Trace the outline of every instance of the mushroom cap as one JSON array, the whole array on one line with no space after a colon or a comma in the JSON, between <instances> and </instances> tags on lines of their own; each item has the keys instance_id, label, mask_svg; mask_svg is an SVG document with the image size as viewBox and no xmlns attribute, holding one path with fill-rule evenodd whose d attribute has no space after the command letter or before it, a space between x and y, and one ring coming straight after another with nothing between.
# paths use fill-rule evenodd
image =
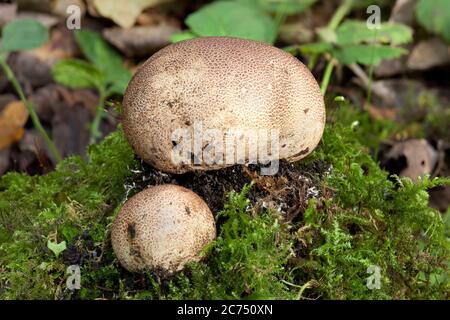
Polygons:
<instances>
[{"instance_id":1,"label":"mushroom cap","mask_svg":"<svg viewBox=\"0 0 450 320\"><path fill-rule=\"evenodd\" d=\"M214 218L206 203L195 193L183 187L168 184L151 187L133 196L125 203L113 224L111 236L113 250L122 266L132 272L151 270L166 274L171 274L182 269L186 263L199 260L201 249L215 238L216 232Z\"/></svg>"},{"instance_id":2,"label":"mushroom cap","mask_svg":"<svg viewBox=\"0 0 450 320\"><path fill-rule=\"evenodd\" d=\"M226 163L177 164L172 161L172 151L174 144L172 133L179 128L186 128L193 132L194 124L201 123L202 129L216 129L225 134L230 129L256 132L258 129L277 130L279 134L279 154L277 158L297 161L312 152L319 142L323 133L325 122L325 109L323 97L318 84L306 66L293 56L277 48L264 43L244 39L225 37L205 37L180 42L167 46L148 59L138 70L129 84L123 100L123 128L128 139L137 154L144 160L160 170L172 173L182 173L198 169L203 170L224 168ZM248 146L252 143L246 140L237 142ZM245 160L249 159L248 152Z\"/></svg>"}]
</instances>

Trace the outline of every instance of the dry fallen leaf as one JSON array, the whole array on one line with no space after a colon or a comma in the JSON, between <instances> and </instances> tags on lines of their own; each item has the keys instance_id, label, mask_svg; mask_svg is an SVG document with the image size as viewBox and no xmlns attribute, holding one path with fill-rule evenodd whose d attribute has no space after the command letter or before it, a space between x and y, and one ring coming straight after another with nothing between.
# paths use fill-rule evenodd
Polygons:
<instances>
[{"instance_id":1,"label":"dry fallen leaf","mask_svg":"<svg viewBox=\"0 0 450 320\"><path fill-rule=\"evenodd\" d=\"M145 10L137 17L136 24L137 25L142 26L157 25L163 22L172 22L176 21L178 26L178 24L179 24L177 19L172 16L169 15L159 8L149 8Z\"/></svg>"},{"instance_id":2,"label":"dry fallen leaf","mask_svg":"<svg viewBox=\"0 0 450 320\"><path fill-rule=\"evenodd\" d=\"M10 149L5 149L7 150L0 150L0 176L8 170L10 163Z\"/></svg>"},{"instance_id":3,"label":"dry fallen leaf","mask_svg":"<svg viewBox=\"0 0 450 320\"><path fill-rule=\"evenodd\" d=\"M374 68L374 73L377 78L385 78L394 76L404 72L407 70L407 61L408 57L409 56L405 55L395 59L391 59L383 60L379 65ZM405 45L404 48L410 51L410 45Z\"/></svg>"},{"instance_id":4,"label":"dry fallen leaf","mask_svg":"<svg viewBox=\"0 0 450 320\"><path fill-rule=\"evenodd\" d=\"M66 17L70 14L67 12L67 8L72 5L76 6L80 9L81 17L84 17L86 11L86 7L83 1L84 0L56 0L58 1L53 1L52 6L52 13L58 16L62 17Z\"/></svg>"},{"instance_id":5,"label":"dry fallen leaf","mask_svg":"<svg viewBox=\"0 0 450 320\"><path fill-rule=\"evenodd\" d=\"M56 62L61 59L65 59L70 58L74 56L78 53L77 45L74 38L69 31L64 28L52 29L49 36L50 37L49 41L39 48L37 48L27 52L35 56L41 60L52 64Z\"/></svg>"},{"instance_id":6,"label":"dry fallen leaf","mask_svg":"<svg viewBox=\"0 0 450 320\"><path fill-rule=\"evenodd\" d=\"M416 44L412 50L409 56L407 63L408 68L412 70L426 70L435 67L444 65L450 63L450 56L449 47L443 41L438 38L431 38L433 39L423 40Z\"/></svg>"},{"instance_id":7,"label":"dry fallen leaf","mask_svg":"<svg viewBox=\"0 0 450 320\"><path fill-rule=\"evenodd\" d=\"M27 11L21 11L16 14L16 19L31 19L36 20L48 28L51 28L57 25L60 20L59 18L54 16L54 15L41 12Z\"/></svg>"},{"instance_id":8,"label":"dry fallen leaf","mask_svg":"<svg viewBox=\"0 0 450 320\"><path fill-rule=\"evenodd\" d=\"M41 47L36 49L22 52L17 52L10 56L9 61L11 67L17 76L18 74L21 79L25 79L34 88L44 86L54 81L51 71L52 65L57 61L75 56L79 50L76 44L72 31L68 30L65 28L54 28L50 33L50 40Z\"/></svg>"},{"instance_id":9,"label":"dry fallen leaf","mask_svg":"<svg viewBox=\"0 0 450 320\"><path fill-rule=\"evenodd\" d=\"M56 84L50 84L35 91L30 98L40 119L44 122L51 124L53 141L63 157L76 154L84 155L89 142L89 128L87 124L91 123L94 117L98 103L98 95L91 90L85 89L69 89L63 86ZM104 121L102 121L101 129L103 133L108 134L114 130L116 124L109 114ZM24 136L19 145L27 145L27 137Z\"/></svg>"},{"instance_id":10,"label":"dry fallen leaf","mask_svg":"<svg viewBox=\"0 0 450 320\"><path fill-rule=\"evenodd\" d=\"M111 43L128 57L141 56L147 56L157 51L170 43L170 36L175 33L180 32L182 28L164 22L157 25L147 26L138 26L128 29L124 29L119 27L115 27L103 30L103 35L107 41Z\"/></svg>"},{"instance_id":11,"label":"dry fallen leaf","mask_svg":"<svg viewBox=\"0 0 450 320\"><path fill-rule=\"evenodd\" d=\"M69 15L67 9L70 5L74 5L78 7L83 17L86 10L83 0L16 0L14 1L18 6L20 11L30 11L30 13L39 12L43 13L47 13L61 17L65 17Z\"/></svg>"},{"instance_id":12,"label":"dry fallen leaf","mask_svg":"<svg viewBox=\"0 0 450 320\"><path fill-rule=\"evenodd\" d=\"M386 154L383 158L382 162L382 166L392 173L397 174L401 177L408 177L416 182L417 178L426 174L431 174L437 163L438 159L438 154L434 147L430 145L426 139L412 139L396 143Z\"/></svg>"},{"instance_id":13,"label":"dry fallen leaf","mask_svg":"<svg viewBox=\"0 0 450 320\"><path fill-rule=\"evenodd\" d=\"M24 103L20 101L13 101L8 104L3 110L0 114L0 150L7 149L11 144L20 140L24 132L23 128L28 118L28 112L26 107Z\"/></svg>"},{"instance_id":14,"label":"dry fallen leaf","mask_svg":"<svg viewBox=\"0 0 450 320\"><path fill-rule=\"evenodd\" d=\"M370 115L372 119L387 119L395 121L394 120L396 119L397 113L395 109L393 108L381 108L377 106L370 104L368 109L369 115Z\"/></svg>"},{"instance_id":15,"label":"dry fallen leaf","mask_svg":"<svg viewBox=\"0 0 450 320\"><path fill-rule=\"evenodd\" d=\"M135 23L137 19L140 14L144 9L158 5L162 3L170 1L171 0L117 0L113 1L109 0L92 0L96 10L101 16L109 18L121 27L128 28L132 27Z\"/></svg>"},{"instance_id":16,"label":"dry fallen leaf","mask_svg":"<svg viewBox=\"0 0 450 320\"><path fill-rule=\"evenodd\" d=\"M303 21L299 19L295 21L286 23L280 26L280 39L283 43L288 45L295 44L301 44L311 42L314 36L313 30L307 27Z\"/></svg>"},{"instance_id":17,"label":"dry fallen leaf","mask_svg":"<svg viewBox=\"0 0 450 320\"><path fill-rule=\"evenodd\" d=\"M391 22L395 22L402 23L407 25L411 25L414 21L414 19L415 15L414 15L417 2L417 0L397 0L395 3L394 7L392 9L391 14L389 20Z\"/></svg>"},{"instance_id":18,"label":"dry fallen leaf","mask_svg":"<svg viewBox=\"0 0 450 320\"><path fill-rule=\"evenodd\" d=\"M1 28L6 24L11 21L15 19L17 12L17 4L0 3L0 28Z\"/></svg>"}]
</instances>

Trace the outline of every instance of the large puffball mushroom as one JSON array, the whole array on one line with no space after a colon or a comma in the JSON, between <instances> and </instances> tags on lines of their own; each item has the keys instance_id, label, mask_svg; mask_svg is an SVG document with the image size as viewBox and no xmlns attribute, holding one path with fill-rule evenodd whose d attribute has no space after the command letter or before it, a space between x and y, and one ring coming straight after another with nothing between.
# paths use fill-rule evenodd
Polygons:
<instances>
[{"instance_id":1,"label":"large puffball mushroom","mask_svg":"<svg viewBox=\"0 0 450 320\"><path fill-rule=\"evenodd\" d=\"M112 227L111 239L114 252L122 266L132 272L151 270L161 274L168 275L180 270L188 263L199 260L202 249L215 238L216 232L214 218L206 203L195 193L183 187L169 184L150 187L130 198L122 207Z\"/></svg>"},{"instance_id":2,"label":"large puffball mushroom","mask_svg":"<svg viewBox=\"0 0 450 320\"><path fill-rule=\"evenodd\" d=\"M322 138L325 122L324 100L317 82L306 66L293 56L275 47L255 41L226 37L206 37L184 41L167 46L148 59L138 70L129 84L123 100L123 126L125 134L135 151L142 159L160 170L172 173L182 173L195 170L218 169L230 164L228 160L221 163L207 163L201 159L195 163L178 163L173 161L173 150L181 141L174 141L174 131L185 127L195 134L197 124L204 131L213 129L223 134L218 139L225 140L230 128L235 132L256 132L261 129L277 131L279 136L277 159L296 161L310 154ZM248 145L248 150L252 148L250 141L237 141L235 145ZM208 147L209 141L203 141L200 150ZM193 161L199 155L195 151L191 156ZM250 156L246 153L246 161Z\"/></svg>"}]
</instances>

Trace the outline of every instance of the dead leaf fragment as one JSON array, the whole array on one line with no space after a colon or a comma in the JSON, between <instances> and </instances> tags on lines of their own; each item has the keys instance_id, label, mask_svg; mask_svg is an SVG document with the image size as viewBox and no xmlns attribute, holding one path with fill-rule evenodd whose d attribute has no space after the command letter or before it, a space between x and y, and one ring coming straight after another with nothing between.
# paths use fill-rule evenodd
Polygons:
<instances>
[{"instance_id":1,"label":"dead leaf fragment","mask_svg":"<svg viewBox=\"0 0 450 320\"><path fill-rule=\"evenodd\" d=\"M36 20L48 28L50 28L56 25L60 20L59 18L54 16L50 14L38 12L30 11L19 11L17 15L16 19L32 19Z\"/></svg>"},{"instance_id":2,"label":"dead leaf fragment","mask_svg":"<svg viewBox=\"0 0 450 320\"><path fill-rule=\"evenodd\" d=\"M390 173L397 174L401 177L408 177L416 182L417 178L426 174L431 174L437 163L438 159L438 152L424 139L412 139L396 143L384 156L382 162L382 166L386 168Z\"/></svg>"},{"instance_id":3,"label":"dead leaf fragment","mask_svg":"<svg viewBox=\"0 0 450 320\"><path fill-rule=\"evenodd\" d=\"M402 23L407 25L411 25L414 21L414 14L416 6L417 0L397 0L391 12L391 14L389 20L391 22L395 22Z\"/></svg>"},{"instance_id":4,"label":"dead leaf fragment","mask_svg":"<svg viewBox=\"0 0 450 320\"><path fill-rule=\"evenodd\" d=\"M314 36L314 32L304 24L303 20L297 20L297 21L286 23L280 26L280 41L288 45L295 44L299 44L311 42Z\"/></svg>"},{"instance_id":5,"label":"dead leaf fragment","mask_svg":"<svg viewBox=\"0 0 450 320\"><path fill-rule=\"evenodd\" d=\"M427 40L421 41L416 45L415 45L410 54L407 63L408 68L412 70L426 70L435 67L444 65L450 62L450 54L448 46L442 41L438 38L435 38Z\"/></svg>"},{"instance_id":6,"label":"dead leaf fragment","mask_svg":"<svg viewBox=\"0 0 450 320\"><path fill-rule=\"evenodd\" d=\"M356 67L350 66L357 76L358 77L352 80L358 85L366 89L371 85L371 89L374 97L374 101L377 106L397 109L402 110L412 103L418 101L420 94L424 92L426 89L425 85L420 81L409 79L390 79L373 81L370 83L367 75L358 71L361 67L357 66Z\"/></svg>"},{"instance_id":7,"label":"dead leaf fragment","mask_svg":"<svg viewBox=\"0 0 450 320\"><path fill-rule=\"evenodd\" d=\"M81 0L58 0L53 2L52 11L52 13L61 17L66 17L70 15L71 14L66 11L68 7L73 5L77 6L80 10L81 17L84 17L86 11L86 7L83 1Z\"/></svg>"},{"instance_id":8,"label":"dead leaf fragment","mask_svg":"<svg viewBox=\"0 0 450 320\"><path fill-rule=\"evenodd\" d=\"M54 63L61 59L69 58L77 54L78 49L72 32L64 27L65 28L54 28L50 34L50 40L41 47L36 49L21 52L17 52L10 55L9 62L11 67L15 73L28 82L34 88L44 86L53 82L53 77L51 72L51 68Z\"/></svg>"},{"instance_id":9,"label":"dead leaf fragment","mask_svg":"<svg viewBox=\"0 0 450 320\"><path fill-rule=\"evenodd\" d=\"M96 10L101 16L109 18L115 22L115 23L124 28L129 28L133 26L141 12L145 9L151 7L170 1L171 0L117 0L113 1L109 0L92 0Z\"/></svg>"},{"instance_id":10,"label":"dead leaf fragment","mask_svg":"<svg viewBox=\"0 0 450 320\"><path fill-rule=\"evenodd\" d=\"M15 95L10 93L5 93L7 94L1 94L0 97L0 114L8 104L13 101L17 100L16 96Z\"/></svg>"},{"instance_id":11,"label":"dead leaf fragment","mask_svg":"<svg viewBox=\"0 0 450 320\"><path fill-rule=\"evenodd\" d=\"M11 21L16 17L17 11L17 4L0 3L0 28L1 28L6 24Z\"/></svg>"},{"instance_id":12,"label":"dead leaf fragment","mask_svg":"<svg viewBox=\"0 0 450 320\"><path fill-rule=\"evenodd\" d=\"M61 59L66 59L74 56L78 53L78 49L72 32L68 31L65 27L51 30L50 35L49 41L39 48L28 51L31 54L35 56L41 60L52 64L56 62Z\"/></svg>"},{"instance_id":13,"label":"dead leaf fragment","mask_svg":"<svg viewBox=\"0 0 450 320\"><path fill-rule=\"evenodd\" d=\"M384 119L395 120L397 115L396 110L393 108L381 108L370 104L368 107L368 111L372 119Z\"/></svg>"},{"instance_id":14,"label":"dead leaf fragment","mask_svg":"<svg viewBox=\"0 0 450 320\"><path fill-rule=\"evenodd\" d=\"M88 124L93 120L98 102L98 96L92 90L84 89L69 89L63 86L56 84L50 84L35 91L30 97L30 99L35 107L36 112L41 120L52 128L52 139L63 157L76 154L84 155L89 142L89 128ZM109 122L109 118L108 117L102 122L101 131L106 134L112 132L116 126L116 122Z\"/></svg>"},{"instance_id":15,"label":"dead leaf fragment","mask_svg":"<svg viewBox=\"0 0 450 320\"><path fill-rule=\"evenodd\" d=\"M405 55L399 58L383 60L380 64L376 66L374 70L374 74L378 77L391 77L398 74L405 72L407 69L407 62L408 56ZM409 45L403 47L408 50L409 50Z\"/></svg>"},{"instance_id":16,"label":"dead leaf fragment","mask_svg":"<svg viewBox=\"0 0 450 320\"><path fill-rule=\"evenodd\" d=\"M15 0L15 2L18 6L21 11L34 11L47 13L61 17L65 17L69 15L67 8L71 5L76 5L80 10L81 15L84 16L86 9L83 0Z\"/></svg>"},{"instance_id":17,"label":"dead leaf fragment","mask_svg":"<svg viewBox=\"0 0 450 320\"><path fill-rule=\"evenodd\" d=\"M128 29L124 29L119 27L110 28L103 31L103 35L105 39L116 47L128 57L143 56L147 56L157 51L170 43L170 36L173 34L181 31L180 27L164 22L157 25L149 26L139 26Z\"/></svg>"},{"instance_id":18,"label":"dead leaf fragment","mask_svg":"<svg viewBox=\"0 0 450 320\"><path fill-rule=\"evenodd\" d=\"M0 150L0 176L8 170L10 162L10 149L5 149L7 150Z\"/></svg>"},{"instance_id":19,"label":"dead leaf fragment","mask_svg":"<svg viewBox=\"0 0 450 320\"><path fill-rule=\"evenodd\" d=\"M157 25L165 21L166 22L171 22L175 21L178 22L178 20L171 16L170 16L160 8L148 8L139 15L136 21L136 25L144 26L153 25Z\"/></svg>"},{"instance_id":20,"label":"dead leaf fragment","mask_svg":"<svg viewBox=\"0 0 450 320\"><path fill-rule=\"evenodd\" d=\"M50 12L51 10L51 4L52 0L15 0L15 2L18 6L19 10L26 10L44 12Z\"/></svg>"},{"instance_id":21,"label":"dead leaf fragment","mask_svg":"<svg viewBox=\"0 0 450 320\"><path fill-rule=\"evenodd\" d=\"M26 107L24 103L20 101L13 101L8 104L3 110L0 114L0 150L6 149L12 144L20 140L23 135L24 130L23 128L28 118L28 112Z\"/></svg>"}]
</instances>

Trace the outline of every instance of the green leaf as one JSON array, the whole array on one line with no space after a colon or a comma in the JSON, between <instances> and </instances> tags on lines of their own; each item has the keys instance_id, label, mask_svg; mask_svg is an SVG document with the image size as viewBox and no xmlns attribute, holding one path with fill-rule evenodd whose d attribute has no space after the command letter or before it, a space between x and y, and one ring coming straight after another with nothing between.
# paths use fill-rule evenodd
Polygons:
<instances>
[{"instance_id":1,"label":"green leaf","mask_svg":"<svg viewBox=\"0 0 450 320\"><path fill-rule=\"evenodd\" d=\"M407 53L408 51L402 48L388 47L390 46L374 45L369 46L367 45L350 45L348 46L333 50L334 55L342 64L346 64L359 63L367 65L378 65L382 60L387 59L391 59L400 57L402 55Z\"/></svg>"},{"instance_id":2,"label":"green leaf","mask_svg":"<svg viewBox=\"0 0 450 320\"><path fill-rule=\"evenodd\" d=\"M60 242L62 243L53 242L50 240L48 240L47 245L48 249L50 249L55 255L57 257L67 248L66 243L65 241Z\"/></svg>"},{"instance_id":3,"label":"green leaf","mask_svg":"<svg viewBox=\"0 0 450 320\"><path fill-rule=\"evenodd\" d=\"M185 31L185 32L176 33L171 35L170 37L170 41L173 43L196 38L198 36L193 33L189 31Z\"/></svg>"},{"instance_id":4,"label":"green leaf","mask_svg":"<svg viewBox=\"0 0 450 320\"><path fill-rule=\"evenodd\" d=\"M412 29L405 25L397 23L382 23L378 29L369 29L366 24L366 22L353 20L347 20L336 30L336 42L338 45L345 46L351 44L358 44L363 42L370 43L388 43L396 45L412 42Z\"/></svg>"},{"instance_id":5,"label":"green leaf","mask_svg":"<svg viewBox=\"0 0 450 320\"><path fill-rule=\"evenodd\" d=\"M319 38L322 42L335 43L337 38L336 31L328 27L317 28L317 33L319 37Z\"/></svg>"},{"instance_id":6,"label":"green leaf","mask_svg":"<svg viewBox=\"0 0 450 320\"><path fill-rule=\"evenodd\" d=\"M321 54L326 52L330 52L333 48L333 45L329 43L325 42L316 42L318 43L314 43L302 45L299 46L300 51L304 54Z\"/></svg>"},{"instance_id":7,"label":"green leaf","mask_svg":"<svg viewBox=\"0 0 450 320\"><path fill-rule=\"evenodd\" d=\"M241 2L253 5L258 5L264 10L271 13L281 13L289 15L297 14L303 12L314 4L318 0L245 0Z\"/></svg>"},{"instance_id":8,"label":"green leaf","mask_svg":"<svg viewBox=\"0 0 450 320\"><path fill-rule=\"evenodd\" d=\"M229 36L260 41L269 43L273 43L276 39L277 29L276 25L270 16L269 16L257 7L235 1L218 1L203 7L196 12L188 16L186 23L194 33L200 36Z\"/></svg>"},{"instance_id":9,"label":"green leaf","mask_svg":"<svg viewBox=\"0 0 450 320\"><path fill-rule=\"evenodd\" d=\"M111 84L110 92L113 92L123 94L128 83L131 79L131 72L124 67L123 64L122 57L103 39L101 35L95 32L82 30L75 33L75 38L83 53L94 65L97 68L105 74L107 82Z\"/></svg>"},{"instance_id":10,"label":"green leaf","mask_svg":"<svg viewBox=\"0 0 450 320\"><path fill-rule=\"evenodd\" d=\"M69 225L67 225L62 228L61 232L64 238L67 242L69 242L78 235L79 231L76 227Z\"/></svg>"},{"instance_id":11,"label":"green leaf","mask_svg":"<svg viewBox=\"0 0 450 320\"><path fill-rule=\"evenodd\" d=\"M20 19L11 22L4 26L2 34L1 51L7 52L23 50L29 50L40 47L46 42L48 41L48 29L39 22L33 19Z\"/></svg>"},{"instance_id":12,"label":"green leaf","mask_svg":"<svg viewBox=\"0 0 450 320\"><path fill-rule=\"evenodd\" d=\"M450 9L448 0L419 0L416 7L416 16L419 23L426 29L431 32L442 35L444 39L448 42L450 42Z\"/></svg>"},{"instance_id":13,"label":"green leaf","mask_svg":"<svg viewBox=\"0 0 450 320\"><path fill-rule=\"evenodd\" d=\"M101 35L95 32L91 31L83 30L75 32L75 37L77 42L86 58L102 71L104 71L114 66L118 65L122 65L122 59L120 55L103 39Z\"/></svg>"},{"instance_id":14,"label":"green leaf","mask_svg":"<svg viewBox=\"0 0 450 320\"><path fill-rule=\"evenodd\" d=\"M125 91L132 76L130 71L126 69L127 68L121 66L114 69L109 72L107 76L108 76L108 81L110 85L107 90L108 94L106 95L108 96L111 94L118 94L123 95Z\"/></svg>"},{"instance_id":15,"label":"green leaf","mask_svg":"<svg viewBox=\"0 0 450 320\"><path fill-rule=\"evenodd\" d=\"M56 82L61 84L70 88L91 88L102 89L105 85L105 78L104 74L91 64L81 60L75 59L66 59L58 62L53 66L52 71L53 76Z\"/></svg>"}]
</instances>

